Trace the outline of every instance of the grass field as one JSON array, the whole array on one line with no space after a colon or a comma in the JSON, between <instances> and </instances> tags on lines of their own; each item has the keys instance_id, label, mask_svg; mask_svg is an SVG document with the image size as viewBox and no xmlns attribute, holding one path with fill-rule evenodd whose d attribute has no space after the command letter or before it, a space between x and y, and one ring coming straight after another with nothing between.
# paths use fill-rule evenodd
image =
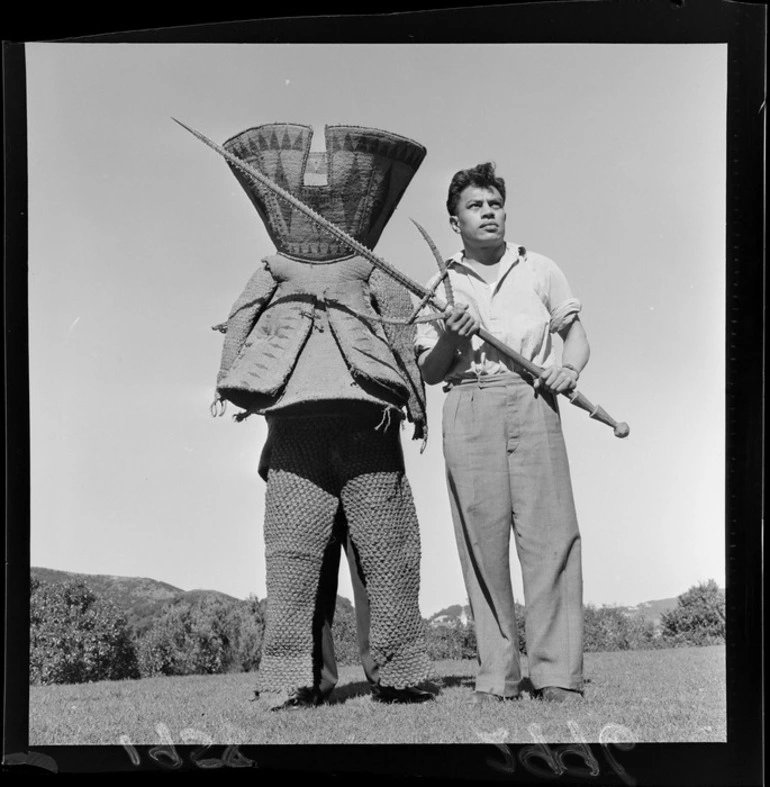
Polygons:
<instances>
[{"instance_id":1,"label":"grass field","mask_svg":"<svg viewBox=\"0 0 770 787\"><path fill-rule=\"evenodd\" d=\"M290 712L269 713L265 699L253 700L254 675L245 673L37 687L30 687L29 746L74 745L240 744L247 745L306 744L354 744L569 743L578 740L596 744L612 734L631 742L722 742L726 740L726 690L725 647L711 647L585 654L586 694L583 702L555 705L526 696L518 701L480 708L470 705L476 664L470 661L437 662L435 685L439 692L436 702L413 706L390 706L373 703L361 667L341 667L339 684L329 704L313 709Z\"/></svg>"}]
</instances>

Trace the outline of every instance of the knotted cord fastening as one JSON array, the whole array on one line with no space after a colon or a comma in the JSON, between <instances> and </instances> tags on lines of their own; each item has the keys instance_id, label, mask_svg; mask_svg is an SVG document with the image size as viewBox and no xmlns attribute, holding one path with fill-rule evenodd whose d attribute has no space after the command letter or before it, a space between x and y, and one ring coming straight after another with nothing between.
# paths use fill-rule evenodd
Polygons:
<instances>
[{"instance_id":1,"label":"knotted cord fastening","mask_svg":"<svg viewBox=\"0 0 770 787\"><path fill-rule=\"evenodd\" d=\"M217 395L210 406L210 412L212 417L216 417L224 415L226 408L227 402Z\"/></svg>"},{"instance_id":2,"label":"knotted cord fastening","mask_svg":"<svg viewBox=\"0 0 770 787\"><path fill-rule=\"evenodd\" d=\"M393 325L407 325L417 323L433 322L443 317L437 311L434 316L430 315L426 315L405 321L396 319L383 317L379 315L370 315L360 312L346 304L335 300L327 300L326 304L340 309L364 321L381 323Z\"/></svg>"},{"instance_id":3,"label":"knotted cord fastening","mask_svg":"<svg viewBox=\"0 0 770 787\"><path fill-rule=\"evenodd\" d=\"M379 423L375 428L375 431L379 430L382 426L385 432L390 427L391 417L391 408L389 407L384 408L384 409L382 418Z\"/></svg>"}]
</instances>

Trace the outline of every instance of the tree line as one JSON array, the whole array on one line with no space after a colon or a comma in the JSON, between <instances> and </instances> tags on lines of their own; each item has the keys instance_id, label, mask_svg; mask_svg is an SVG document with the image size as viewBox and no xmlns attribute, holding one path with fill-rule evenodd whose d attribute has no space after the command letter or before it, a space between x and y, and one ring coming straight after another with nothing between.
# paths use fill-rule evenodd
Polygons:
<instances>
[{"instance_id":1,"label":"tree line","mask_svg":"<svg viewBox=\"0 0 770 787\"><path fill-rule=\"evenodd\" d=\"M82 581L48 583L35 578L31 579L30 628L30 683L38 685L129 679L167 675L212 674L257 670L264 627L265 601L252 596L244 601L208 597L172 604L146 628L133 631L114 603L97 595ZM725 598L715 581L711 580L694 586L678 597L676 607L662 616L660 627L640 614L630 615L619 607L586 605L585 609L585 650L589 652L716 644L725 642ZM428 620L424 621L429 657L435 660L476 659L476 643L473 623L457 621L432 625ZM354 607L347 599L338 598L333 629L337 659L342 665L359 663ZM517 604L519 650L526 654L525 608Z\"/></svg>"}]
</instances>

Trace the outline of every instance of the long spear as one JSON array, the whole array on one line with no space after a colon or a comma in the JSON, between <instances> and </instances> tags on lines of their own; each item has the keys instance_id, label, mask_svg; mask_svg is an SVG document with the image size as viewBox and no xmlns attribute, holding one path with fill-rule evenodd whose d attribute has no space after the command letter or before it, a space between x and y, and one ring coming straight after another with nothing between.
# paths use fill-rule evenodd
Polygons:
<instances>
[{"instance_id":1,"label":"long spear","mask_svg":"<svg viewBox=\"0 0 770 787\"><path fill-rule=\"evenodd\" d=\"M427 298L430 305L443 314L448 307L447 303L408 276L322 216L261 172L196 130L176 119L172 119L240 170L289 203L323 229L418 297ZM625 438L630 432L627 423L615 421L600 405L593 404L583 395L574 389L563 393L572 404L588 412L590 417L612 427L616 437ZM484 329L479 327L478 336L535 377L539 377L543 370ZM440 257L433 241L428 241L435 256ZM420 226L416 225L428 242L427 232Z\"/></svg>"}]
</instances>

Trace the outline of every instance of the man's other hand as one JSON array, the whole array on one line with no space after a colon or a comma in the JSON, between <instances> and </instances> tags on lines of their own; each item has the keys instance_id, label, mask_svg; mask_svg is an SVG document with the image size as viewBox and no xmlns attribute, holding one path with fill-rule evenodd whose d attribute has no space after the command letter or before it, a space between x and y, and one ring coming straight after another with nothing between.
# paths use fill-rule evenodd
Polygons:
<instances>
[{"instance_id":1,"label":"man's other hand","mask_svg":"<svg viewBox=\"0 0 770 787\"><path fill-rule=\"evenodd\" d=\"M535 382L535 389L543 388L554 393L560 393L572 390L577 386L578 373L573 369L557 365L547 367L543 370L540 376Z\"/></svg>"}]
</instances>

